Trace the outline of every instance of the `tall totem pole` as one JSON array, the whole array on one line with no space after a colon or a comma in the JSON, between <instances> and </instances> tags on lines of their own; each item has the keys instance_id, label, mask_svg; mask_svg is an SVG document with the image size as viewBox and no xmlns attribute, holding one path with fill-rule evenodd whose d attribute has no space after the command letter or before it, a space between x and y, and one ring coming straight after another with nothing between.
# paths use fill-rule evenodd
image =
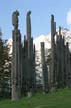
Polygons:
<instances>
[{"instance_id":1,"label":"tall totem pole","mask_svg":"<svg viewBox=\"0 0 71 108\"><path fill-rule=\"evenodd\" d=\"M55 56L55 48L56 50L55 45L55 41L54 37L55 39L56 29L56 22L54 22L54 17L55 16L51 15L51 44L52 56L52 61L51 74L51 89L54 89L55 87L56 78L55 73L56 75L55 70L55 62L56 64L55 59L56 61Z\"/></svg>"},{"instance_id":2,"label":"tall totem pole","mask_svg":"<svg viewBox=\"0 0 71 108\"><path fill-rule=\"evenodd\" d=\"M42 69L43 81L43 92L46 93L48 92L48 75L47 66L45 60L45 53L44 46L44 42L41 42L41 59Z\"/></svg>"},{"instance_id":3,"label":"tall totem pole","mask_svg":"<svg viewBox=\"0 0 71 108\"><path fill-rule=\"evenodd\" d=\"M12 71L11 75L12 83L12 98L11 96L12 100L18 100L21 96L21 37L20 30L18 28L18 19L19 13L20 12L16 11L14 13L13 11L12 18L12 22L14 29L12 32L13 46L12 62Z\"/></svg>"},{"instance_id":4,"label":"tall totem pole","mask_svg":"<svg viewBox=\"0 0 71 108\"><path fill-rule=\"evenodd\" d=\"M33 64L34 60L34 55L33 42L33 38L31 36L31 18L30 17L31 11L29 11L27 12L26 21L26 33L27 37L26 35L27 41L27 47L28 51L27 49L28 53L27 55L28 57L28 65L27 69L28 67L27 75L27 79L28 89L28 93L32 93L34 88L34 83L32 82L36 82L33 80L35 79L34 76L35 78L34 74L35 76L34 71L34 62Z\"/></svg>"},{"instance_id":5,"label":"tall totem pole","mask_svg":"<svg viewBox=\"0 0 71 108\"><path fill-rule=\"evenodd\" d=\"M71 88L71 65L70 61L71 63L70 56L69 45L67 41L66 46L66 50L65 55L66 59L65 57L66 63L66 86L70 88Z\"/></svg>"}]
</instances>

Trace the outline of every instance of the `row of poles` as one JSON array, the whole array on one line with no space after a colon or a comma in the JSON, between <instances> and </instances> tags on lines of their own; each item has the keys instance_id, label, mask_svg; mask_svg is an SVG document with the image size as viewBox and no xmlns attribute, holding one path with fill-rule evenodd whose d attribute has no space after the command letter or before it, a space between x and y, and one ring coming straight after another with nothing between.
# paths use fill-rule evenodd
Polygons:
<instances>
[{"instance_id":1,"label":"row of poles","mask_svg":"<svg viewBox=\"0 0 71 108\"><path fill-rule=\"evenodd\" d=\"M12 100L17 100L21 98L22 96L26 95L26 96L28 95L29 97L35 93L37 88L36 81L36 68L35 70L36 65L35 58L35 54L36 50L35 49L35 45L33 45L33 38L31 36L31 19L30 17L31 11L28 11L26 17L26 35L24 37L24 41L22 44L21 38L21 34L19 28L18 30L18 26L19 18L18 20L19 13L18 11L14 11L12 15L12 24L14 28L12 31L13 46L12 57L12 64L11 81L11 89L12 87L11 96ZM46 63L45 56L45 46L44 42L41 42L41 58L42 68L43 82L42 89L43 87L43 92L46 93L50 90L60 87L64 87L66 86L71 87L71 60L70 62L71 55L69 51L69 47L67 42L65 45L65 40L63 36L61 34L61 28L59 28L59 34L57 34L56 29L56 22L54 22L54 17L55 16L51 15L51 53L52 51L51 56L50 70L48 72L48 67ZM48 73L50 73L50 77L49 75ZM56 41L55 39L56 36Z\"/></svg>"},{"instance_id":2,"label":"row of poles","mask_svg":"<svg viewBox=\"0 0 71 108\"><path fill-rule=\"evenodd\" d=\"M52 60L51 65L51 88L53 89L63 87L61 88L66 87L71 87L71 54L69 50L69 46L68 41L66 44L65 40L65 36L62 36L61 31L61 27L59 27L59 35L56 31L56 22L54 21L54 17L55 16L51 15L51 46L52 54L51 52L52 56L51 54L52 59L51 62Z\"/></svg>"}]
</instances>

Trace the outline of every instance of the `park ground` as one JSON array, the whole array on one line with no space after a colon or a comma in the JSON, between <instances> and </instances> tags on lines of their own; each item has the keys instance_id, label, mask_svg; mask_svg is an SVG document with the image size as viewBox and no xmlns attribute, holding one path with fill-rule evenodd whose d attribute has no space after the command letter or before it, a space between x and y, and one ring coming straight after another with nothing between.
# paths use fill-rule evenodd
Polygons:
<instances>
[{"instance_id":1,"label":"park ground","mask_svg":"<svg viewBox=\"0 0 71 108\"><path fill-rule=\"evenodd\" d=\"M0 103L0 108L71 108L71 89L70 89L64 88L66 89L61 89L54 92L49 93L47 94L43 94L40 92L41 93L36 93L35 95L30 98L26 97L24 97L20 100L16 101L6 100L1 100Z\"/></svg>"}]
</instances>

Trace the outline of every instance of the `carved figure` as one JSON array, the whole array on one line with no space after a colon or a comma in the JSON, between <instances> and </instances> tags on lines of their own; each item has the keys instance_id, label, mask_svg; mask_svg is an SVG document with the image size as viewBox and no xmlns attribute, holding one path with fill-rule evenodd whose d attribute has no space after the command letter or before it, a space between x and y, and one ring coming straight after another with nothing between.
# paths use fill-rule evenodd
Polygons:
<instances>
[{"instance_id":1,"label":"carved figure","mask_svg":"<svg viewBox=\"0 0 71 108\"><path fill-rule=\"evenodd\" d=\"M16 10L17 11L13 12L12 17L12 23L14 27L14 29L17 29L18 27L18 20L19 12Z\"/></svg>"}]
</instances>

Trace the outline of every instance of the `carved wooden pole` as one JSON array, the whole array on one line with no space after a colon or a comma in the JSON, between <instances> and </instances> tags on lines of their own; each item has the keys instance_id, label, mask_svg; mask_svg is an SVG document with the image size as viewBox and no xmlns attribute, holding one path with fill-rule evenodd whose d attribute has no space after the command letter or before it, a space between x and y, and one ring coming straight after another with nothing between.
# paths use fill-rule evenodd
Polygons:
<instances>
[{"instance_id":1,"label":"carved wooden pole","mask_svg":"<svg viewBox=\"0 0 71 108\"><path fill-rule=\"evenodd\" d=\"M62 74L61 78L62 82L61 83L61 87L64 87L65 86L64 81L64 80L65 68L64 70L65 66L64 67L65 63L65 57L64 53L65 55L64 47L65 45L64 38L61 38L61 76Z\"/></svg>"},{"instance_id":2,"label":"carved wooden pole","mask_svg":"<svg viewBox=\"0 0 71 108\"><path fill-rule=\"evenodd\" d=\"M59 88L59 82L60 78L59 80L60 77L60 73L59 75L60 69L60 49L59 40L59 38L60 40L59 35L57 35L56 42L56 59L57 63L56 66L57 78L57 85Z\"/></svg>"},{"instance_id":3,"label":"carved wooden pole","mask_svg":"<svg viewBox=\"0 0 71 108\"><path fill-rule=\"evenodd\" d=\"M33 94L35 90L35 51L34 53L35 50L33 44L33 38L31 38L31 50L30 48L31 52L30 65L31 77L31 86L32 88L31 89Z\"/></svg>"},{"instance_id":4,"label":"carved wooden pole","mask_svg":"<svg viewBox=\"0 0 71 108\"><path fill-rule=\"evenodd\" d=\"M59 35L61 35L61 27L59 25Z\"/></svg>"},{"instance_id":5,"label":"carved wooden pole","mask_svg":"<svg viewBox=\"0 0 71 108\"><path fill-rule=\"evenodd\" d=\"M33 38L31 38L31 18L30 17L31 11L28 11L27 14L26 21L27 25L26 23L27 27L26 26L27 34L26 32L27 36L28 52L28 72L27 77L28 83L27 81L28 86L28 90L29 96L33 91L33 73L34 75L33 68Z\"/></svg>"},{"instance_id":6,"label":"carved wooden pole","mask_svg":"<svg viewBox=\"0 0 71 108\"><path fill-rule=\"evenodd\" d=\"M67 41L66 46L66 83L68 87L71 87L71 71L70 62L70 58L69 45Z\"/></svg>"},{"instance_id":7,"label":"carved wooden pole","mask_svg":"<svg viewBox=\"0 0 71 108\"><path fill-rule=\"evenodd\" d=\"M36 92L36 76L35 65L36 65L35 62L35 44L33 47L33 59L32 63L34 64L32 64L33 68L32 66L33 70L32 76L33 80L32 79L33 82L33 92Z\"/></svg>"},{"instance_id":8,"label":"carved wooden pole","mask_svg":"<svg viewBox=\"0 0 71 108\"><path fill-rule=\"evenodd\" d=\"M59 35L57 35L57 41L56 42L57 46L56 44L57 48L57 52L56 50L57 54L57 81L58 85L57 83L59 89L59 87L64 87L64 39L62 38L61 31L61 27L59 27Z\"/></svg>"},{"instance_id":9,"label":"carved wooden pole","mask_svg":"<svg viewBox=\"0 0 71 108\"><path fill-rule=\"evenodd\" d=\"M45 60L45 53L44 46L44 42L41 42L41 58L42 68L43 80L43 92L46 93L48 92L48 75L47 68Z\"/></svg>"},{"instance_id":10,"label":"carved wooden pole","mask_svg":"<svg viewBox=\"0 0 71 108\"><path fill-rule=\"evenodd\" d=\"M66 49L65 40L65 36L63 36L63 45L64 43L63 47L63 51L64 55L63 53L64 57L63 56L64 59L64 86L66 86L66 55L65 57L66 53Z\"/></svg>"},{"instance_id":11,"label":"carved wooden pole","mask_svg":"<svg viewBox=\"0 0 71 108\"><path fill-rule=\"evenodd\" d=\"M62 79L63 67L63 54L62 41L61 28L60 26L59 28L59 50L58 48L59 52L59 64L60 62L59 66L60 70L59 68L59 87L63 86L62 85Z\"/></svg>"},{"instance_id":12,"label":"carved wooden pole","mask_svg":"<svg viewBox=\"0 0 71 108\"><path fill-rule=\"evenodd\" d=\"M26 38L26 36L24 36L24 41L23 54L23 65L24 63L23 70L23 85L24 95L27 95L29 82L28 79L29 81L29 76L28 71L29 73L29 69L28 66L29 68L28 57L28 42Z\"/></svg>"},{"instance_id":13,"label":"carved wooden pole","mask_svg":"<svg viewBox=\"0 0 71 108\"><path fill-rule=\"evenodd\" d=\"M55 87L55 78L56 80L55 75L55 65L56 64L55 60L56 62L55 57L55 42L54 38L56 33L56 23L54 21L54 17L55 16L51 15L51 44L52 56L52 60L51 73L51 88L54 89Z\"/></svg>"},{"instance_id":14,"label":"carved wooden pole","mask_svg":"<svg viewBox=\"0 0 71 108\"><path fill-rule=\"evenodd\" d=\"M11 76L12 80L12 98L11 96L12 100L18 100L21 96L21 53L20 55L21 49L21 37L20 30L18 30L18 19L19 13L20 12L16 11L14 13L13 11L12 17L12 21L14 28L13 32L12 30L13 45L13 49L12 62L12 72Z\"/></svg>"}]
</instances>

